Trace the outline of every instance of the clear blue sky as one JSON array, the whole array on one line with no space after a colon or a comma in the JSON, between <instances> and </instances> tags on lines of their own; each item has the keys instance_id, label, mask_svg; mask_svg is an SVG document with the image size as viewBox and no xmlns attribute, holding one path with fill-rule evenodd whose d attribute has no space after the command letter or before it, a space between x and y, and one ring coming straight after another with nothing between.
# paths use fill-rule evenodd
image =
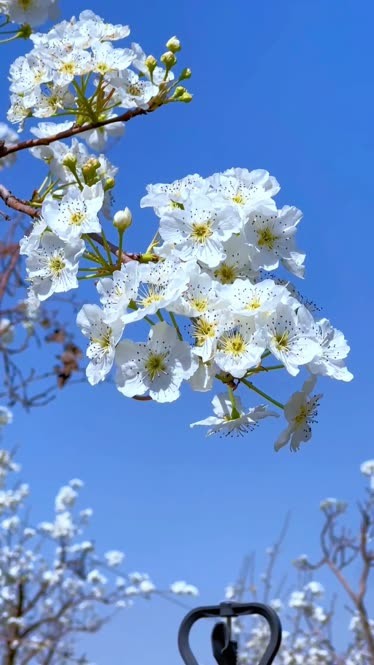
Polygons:
<instances>
[{"instance_id":1,"label":"clear blue sky","mask_svg":"<svg viewBox=\"0 0 374 665\"><path fill-rule=\"evenodd\" d=\"M373 357L365 347L373 326L373 216L372 195L374 140L372 131L374 104L372 67L374 7L371 1L323 0L232 0L228 2L189 0L121 3L79 0L61 0L63 18L88 7L112 22L130 23L133 38L149 52L160 53L167 38L176 33L183 43L183 64L192 68L193 104L166 108L151 117L137 119L128 125L125 139L108 156L120 167L117 206L130 205L137 221L131 239L134 250L150 237L154 223L150 214L137 208L147 182L166 182L196 171L204 176L234 166L269 169L283 186L277 201L299 206L305 214L299 233L299 245L307 251L307 276L302 291L322 307L322 314L345 332L352 348L349 365L356 377L353 383L321 382L325 398L312 441L297 454L273 452L273 441L281 423L266 423L246 439L205 439L203 430L189 430L189 423L210 414L210 396L186 392L178 403L167 406L133 403L108 386L81 386L65 390L52 405L28 415L19 411L6 439L22 443L21 457L25 476L33 486L35 515L45 518L56 487L74 475L86 480L85 501L95 509L95 537L103 549L117 547L127 552L129 569L147 570L161 585L181 577L200 586L202 602L219 601L225 584L235 577L243 555L255 548L259 554L273 541L287 510L292 510L292 523L284 551L284 562L303 552L317 551L320 499L329 496L354 500L362 487L357 465L374 454L372 441ZM90 643L89 652L99 665L129 662L170 665L178 661L175 644L176 629L183 612L165 603L139 604ZM1 53L5 74L16 48ZM302 378L280 385L281 394L300 385ZM25 177L20 194L26 195L35 185ZM17 191L11 172L2 178ZM5 115L6 94L1 109Z\"/></svg>"}]
</instances>

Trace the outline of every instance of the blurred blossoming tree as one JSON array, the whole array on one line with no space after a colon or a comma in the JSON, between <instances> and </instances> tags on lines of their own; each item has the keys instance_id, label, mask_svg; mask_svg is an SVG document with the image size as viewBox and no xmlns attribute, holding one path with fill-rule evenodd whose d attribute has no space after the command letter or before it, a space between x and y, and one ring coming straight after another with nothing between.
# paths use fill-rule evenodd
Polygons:
<instances>
[{"instance_id":1,"label":"blurred blossoming tree","mask_svg":"<svg viewBox=\"0 0 374 665\"><path fill-rule=\"evenodd\" d=\"M292 562L298 574L296 583L290 581L287 575L276 584L274 569L287 528L287 520L276 544L267 550L267 566L259 581L255 580L254 557L246 557L238 581L226 588L226 599L245 602L249 598L271 604L280 615L284 629L281 649L275 661L276 665L374 665L374 621L372 588L370 584L374 563L374 459L361 464L361 472L368 481L364 497L358 505L357 528L352 530L346 523L347 503L330 497L320 503L324 523L320 533L321 558L313 563L305 553ZM261 619L255 619L249 627L244 621L235 620L234 629L239 645L239 665L257 665L266 647L269 638L268 625ZM316 579L319 570L326 568L330 573L343 594L328 599L323 585ZM347 620L342 623L341 612L337 615L338 601L343 598Z\"/></svg>"}]
</instances>

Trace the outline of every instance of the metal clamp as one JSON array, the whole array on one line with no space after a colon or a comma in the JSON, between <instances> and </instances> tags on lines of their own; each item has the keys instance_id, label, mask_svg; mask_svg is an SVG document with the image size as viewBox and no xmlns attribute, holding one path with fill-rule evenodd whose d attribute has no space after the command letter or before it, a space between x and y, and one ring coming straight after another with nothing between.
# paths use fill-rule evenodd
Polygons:
<instances>
[{"instance_id":1,"label":"metal clamp","mask_svg":"<svg viewBox=\"0 0 374 665\"><path fill-rule=\"evenodd\" d=\"M282 628L278 615L270 606L257 602L250 603L224 602L219 605L196 608L187 614L181 623L178 635L178 648L185 665L199 665L192 652L189 642L189 636L191 629L195 622L202 618L210 618L217 617L226 619L226 623L222 622L215 623L212 633L212 646L214 658L219 665L237 665L237 642L231 639L231 618L240 616L257 614L265 618L270 628L270 638L269 643L258 665L271 665L280 648L282 632Z\"/></svg>"}]
</instances>

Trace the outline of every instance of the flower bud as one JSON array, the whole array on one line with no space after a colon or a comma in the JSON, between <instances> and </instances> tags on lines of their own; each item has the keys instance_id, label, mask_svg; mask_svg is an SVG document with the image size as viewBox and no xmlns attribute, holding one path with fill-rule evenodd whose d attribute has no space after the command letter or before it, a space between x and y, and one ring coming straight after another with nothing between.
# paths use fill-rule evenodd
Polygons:
<instances>
[{"instance_id":1,"label":"flower bud","mask_svg":"<svg viewBox=\"0 0 374 665\"><path fill-rule=\"evenodd\" d=\"M166 47L173 53L175 53L181 50L181 45L179 39L175 36L174 36L170 38L166 44Z\"/></svg>"},{"instance_id":2,"label":"flower bud","mask_svg":"<svg viewBox=\"0 0 374 665\"><path fill-rule=\"evenodd\" d=\"M150 73L152 73L156 67L157 65L157 61L155 57L151 55L150 55L146 58L145 63L147 68Z\"/></svg>"},{"instance_id":3,"label":"flower bud","mask_svg":"<svg viewBox=\"0 0 374 665\"><path fill-rule=\"evenodd\" d=\"M132 223L132 214L129 208L127 207L123 210L117 211L114 216L113 220L113 224L119 231L123 233L127 228L129 228Z\"/></svg>"},{"instance_id":4,"label":"flower bud","mask_svg":"<svg viewBox=\"0 0 374 665\"><path fill-rule=\"evenodd\" d=\"M172 97L172 99L178 99L187 92L186 88L182 86L177 86Z\"/></svg>"},{"instance_id":5,"label":"flower bud","mask_svg":"<svg viewBox=\"0 0 374 665\"><path fill-rule=\"evenodd\" d=\"M177 60L177 59L173 52L169 51L167 51L162 55L160 59L161 61L165 66L167 70L169 70L176 64Z\"/></svg>"},{"instance_id":6,"label":"flower bud","mask_svg":"<svg viewBox=\"0 0 374 665\"><path fill-rule=\"evenodd\" d=\"M179 77L179 80L184 80L189 79L192 75L192 73L190 69L188 68L184 68L186 69L183 69Z\"/></svg>"},{"instance_id":7,"label":"flower bud","mask_svg":"<svg viewBox=\"0 0 374 665\"><path fill-rule=\"evenodd\" d=\"M89 158L82 168L82 172L84 179L85 183L90 186L94 184L98 181L97 171L100 166L100 161L96 158Z\"/></svg>"},{"instance_id":8,"label":"flower bud","mask_svg":"<svg viewBox=\"0 0 374 665\"><path fill-rule=\"evenodd\" d=\"M77 157L72 153L67 153L63 159L63 165L70 169L75 169L77 162Z\"/></svg>"},{"instance_id":9,"label":"flower bud","mask_svg":"<svg viewBox=\"0 0 374 665\"><path fill-rule=\"evenodd\" d=\"M190 103L191 102L193 98L192 94L187 91L186 91L178 97L178 101L186 103Z\"/></svg>"}]
</instances>

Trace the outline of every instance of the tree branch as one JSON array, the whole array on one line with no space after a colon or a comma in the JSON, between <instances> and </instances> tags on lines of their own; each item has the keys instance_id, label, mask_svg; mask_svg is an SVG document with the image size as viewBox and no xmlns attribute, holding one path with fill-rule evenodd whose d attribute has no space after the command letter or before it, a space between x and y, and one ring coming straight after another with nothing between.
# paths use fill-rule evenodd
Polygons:
<instances>
[{"instance_id":1,"label":"tree branch","mask_svg":"<svg viewBox=\"0 0 374 665\"><path fill-rule=\"evenodd\" d=\"M40 215L40 209L37 209L30 205L30 203L13 195L4 185L0 184L0 197L9 208L25 214L34 219L38 218ZM142 261L142 253L130 253L122 252L121 257L121 262L126 263L132 261ZM88 236L104 248L106 246L102 237L99 233L92 233ZM119 250L118 246L108 240L106 243L113 255L118 258L118 254Z\"/></svg>"},{"instance_id":2,"label":"tree branch","mask_svg":"<svg viewBox=\"0 0 374 665\"><path fill-rule=\"evenodd\" d=\"M35 147L49 145L56 141L66 139L94 129L98 129L107 125L119 122L127 122L135 117L148 114L159 108L158 104L152 105L152 99L148 109L137 108L132 110L127 111L121 115L114 117L80 126L74 125L69 129L48 137L25 140L16 144L8 146L0 142L0 159L10 154Z\"/></svg>"}]
</instances>

